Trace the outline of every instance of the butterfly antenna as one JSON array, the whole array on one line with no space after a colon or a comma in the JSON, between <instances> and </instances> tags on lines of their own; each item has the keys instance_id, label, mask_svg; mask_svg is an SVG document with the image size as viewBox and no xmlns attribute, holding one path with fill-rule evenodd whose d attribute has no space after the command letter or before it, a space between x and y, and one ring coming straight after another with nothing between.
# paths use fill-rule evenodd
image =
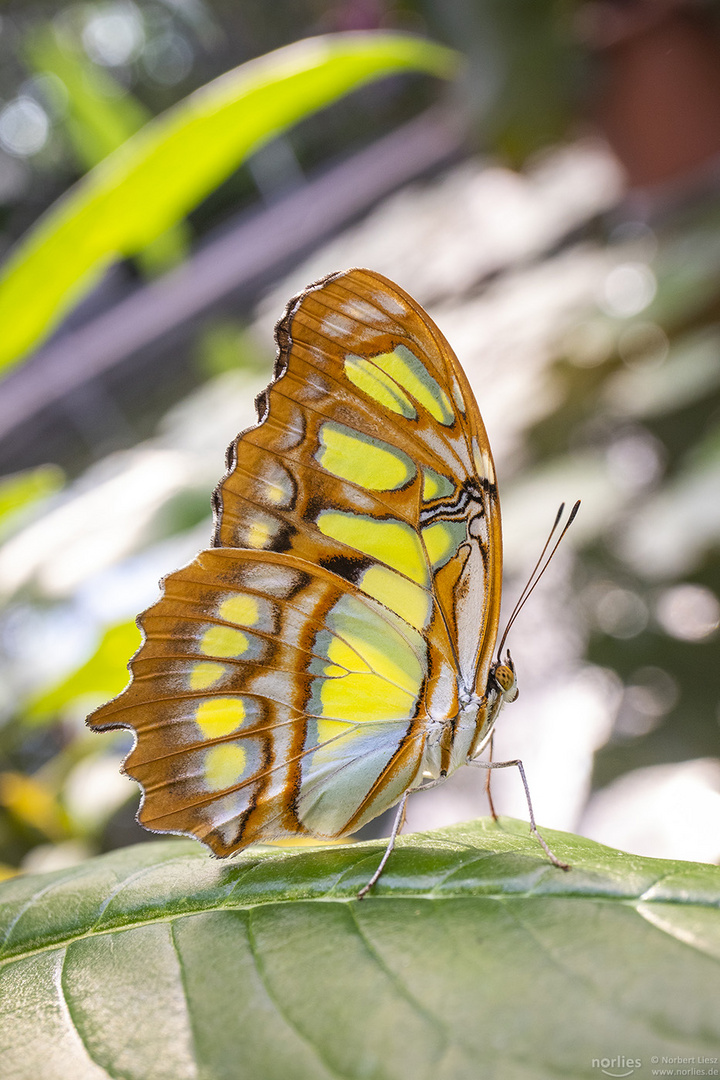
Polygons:
<instances>
[{"instance_id":1,"label":"butterfly antenna","mask_svg":"<svg viewBox=\"0 0 720 1080\"><path fill-rule=\"evenodd\" d=\"M554 522L544 546L536 563L520 595L510 616L497 651L498 660L500 660L503 648L511 628L524 605L544 574L564 537L574 520L581 504L579 499L571 509L568 519L543 565L546 553L561 520L565 507L564 502L560 505Z\"/></svg>"},{"instance_id":2,"label":"butterfly antenna","mask_svg":"<svg viewBox=\"0 0 720 1080\"><path fill-rule=\"evenodd\" d=\"M500 658L501 652L508 635L509 631L525 601L527 595L542 561L549 546L563 514L565 505L563 501L558 509L555 520L542 550L513 609L504 632L501 639L498 651L498 658Z\"/></svg>"}]
</instances>

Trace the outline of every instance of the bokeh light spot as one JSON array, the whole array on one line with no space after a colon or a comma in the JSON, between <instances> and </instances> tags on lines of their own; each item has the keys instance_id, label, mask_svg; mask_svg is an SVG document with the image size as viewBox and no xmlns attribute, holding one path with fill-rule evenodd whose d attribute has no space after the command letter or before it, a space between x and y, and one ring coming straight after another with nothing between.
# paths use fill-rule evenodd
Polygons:
<instances>
[{"instance_id":1,"label":"bokeh light spot","mask_svg":"<svg viewBox=\"0 0 720 1080\"><path fill-rule=\"evenodd\" d=\"M50 125L48 115L39 103L29 96L21 95L6 105L0 113L0 144L7 153L19 157L29 157L39 152L45 145L49 135Z\"/></svg>"},{"instance_id":2,"label":"bokeh light spot","mask_svg":"<svg viewBox=\"0 0 720 1080\"><path fill-rule=\"evenodd\" d=\"M649 618L648 607L638 594L628 589L609 586L600 593L595 604L595 617L598 628L608 635L623 639L635 637L646 628Z\"/></svg>"},{"instance_id":3,"label":"bokeh light spot","mask_svg":"<svg viewBox=\"0 0 720 1080\"><path fill-rule=\"evenodd\" d=\"M600 306L607 314L618 317L629 317L637 314L646 308L654 299L657 287L655 276L645 263L624 263L613 268L607 275L604 281L599 299Z\"/></svg>"},{"instance_id":4,"label":"bokeh light spot","mask_svg":"<svg viewBox=\"0 0 720 1080\"><path fill-rule=\"evenodd\" d=\"M149 76L157 83L164 86L172 86L182 81L191 72L193 61L193 50L187 39L173 30L156 36L149 41L143 50L142 63Z\"/></svg>"},{"instance_id":5,"label":"bokeh light spot","mask_svg":"<svg viewBox=\"0 0 720 1080\"><path fill-rule=\"evenodd\" d=\"M648 432L642 428L624 433L610 443L606 451L606 460L614 482L626 490L638 491L654 483L662 474L664 462L663 446Z\"/></svg>"},{"instance_id":6,"label":"bokeh light spot","mask_svg":"<svg viewBox=\"0 0 720 1080\"><path fill-rule=\"evenodd\" d=\"M657 601L655 614L660 625L670 636L687 641L700 641L715 632L720 624L720 602L711 590L701 585L686 583L671 587L662 592Z\"/></svg>"},{"instance_id":7,"label":"bokeh light spot","mask_svg":"<svg viewBox=\"0 0 720 1080\"><path fill-rule=\"evenodd\" d=\"M121 66L130 62L140 53L145 41L145 36L142 16L136 5L128 0L105 4L96 9L86 23L82 35L83 45L90 59L102 66L111 67Z\"/></svg>"}]
</instances>

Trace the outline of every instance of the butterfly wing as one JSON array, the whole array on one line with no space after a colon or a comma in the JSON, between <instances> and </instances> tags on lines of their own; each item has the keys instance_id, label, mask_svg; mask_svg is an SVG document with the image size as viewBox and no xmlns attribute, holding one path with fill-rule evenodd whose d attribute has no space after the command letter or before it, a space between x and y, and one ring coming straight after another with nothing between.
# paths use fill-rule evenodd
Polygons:
<instances>
[{"instance_id":1,"label":"butterfly wing","mask_svg":"<svg viewBox=\"0 0 720 1080\"><path fill-rule=\"evenodd\" d=\"M332 573L292 556L221 548L203 552L189 566L165 579L163 598L140 618L145 640L132 665L133 680L125 692L90 718L94 728L131 726L138 740L124 767L143 786L144 798L138 819L148 828L164 832L192 832L223 856L256 840L302 835L336 836L351 831L395 802L417 777L422 757L427 716L422 698L429 668L438 662L424 637L383 606Z\"/></svg>"},{"instance_id":2,"label":"butterfly wing","mask_svg":"<svg viewBox=\"0 0 720 1080\"><path fill-rule=\"evenodd\" d=\"M333 570L377 599L416 594L412 584L425 591L425 599L414 602L417 628L448 638L450 656L465 684L485 690L498 624L502 570L500 514L493 462L486 433L472 390L449 344L423 309L405 292L381 275L365 270L352 270L323 279L292 300L276 331L280 348L273 383L258 399L259 425L240 435L228 450L228 471L214 495L216 545L291 552Z\"/></svg>"},{"instance_id":3,"label":"butterfly wing","mask_svg":"<svg viewBox=\"0 0 720 1080\"><path fill-rule=\"evenodd\" d=\"M353 830L394 803L421 778L428 731L459 712L458 692L484 694L497 631L501 569L500 519L491 454L472 390L445 339L417 303L390 281L369 271L353 270L318 282L292 301L276 332L280 347L274 382L258 400L259 425L240 435L229 450L227 473L214 495L216 547L165 580L163 598L139 620L146 639L132 664L130 687L88 720L95 729L128 725L138 736L125 768L144 788L140 822L157 831L192 832L223 856L256 840L298 835L337 836Z\"/></svg>"}]
</instances>

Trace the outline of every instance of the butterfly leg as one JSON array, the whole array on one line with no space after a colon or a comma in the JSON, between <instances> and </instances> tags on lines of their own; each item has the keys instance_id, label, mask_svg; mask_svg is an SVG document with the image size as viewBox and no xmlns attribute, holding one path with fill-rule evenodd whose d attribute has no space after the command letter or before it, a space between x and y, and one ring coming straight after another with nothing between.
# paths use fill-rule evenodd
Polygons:
<instances>
[{"instance_id":1,"label":"butterfly leg","mask_svg":"<svg viewBox=\"0 0 720 1080\"><path fill-rule=\"evenodd\" d=\"M386 848L379 865L368 882L357 894L357 899L362 900L379 879L390 856L393 850L397 836L403 826L405 820L407 801L410 793L408 789L404 794L399 804L389 839Z\"/></svg>"},{"instance_id":2,"label":"butterfly leg","mask_svg":"<svg viewBox=\"0 0 720 1080\"><path fill-rule=\"evenodd\" d=\"M538 830L536 825L529 788L522 761L518 759L500 762L482 761L473 759L466 763L489 770L514 766L518 768L525 792L529 815L530 830L542 847L552 864L565 871L570 870L570 865L563 862L554 854Z\"/></svg>"}]
</instances>

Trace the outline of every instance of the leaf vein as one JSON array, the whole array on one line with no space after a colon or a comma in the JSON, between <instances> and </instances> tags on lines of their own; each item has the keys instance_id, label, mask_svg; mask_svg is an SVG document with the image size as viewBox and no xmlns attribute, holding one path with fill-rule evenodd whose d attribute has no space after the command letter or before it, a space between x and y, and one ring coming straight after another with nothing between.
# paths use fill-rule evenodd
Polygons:
<instances>
[{"instance_id":1,"label":"leaf vein","mask_svg":"<svg viewBox=\"0 0 720 1080\"><path fill-rule=\"evenodd\" d=\"M307 1046L329 1075L337 1080L353 1080L349 1076L338 1073L322 1053L319 1046L311 1042L305 1034L284 1008L271 987L266 971L257 947L257 943L252 928L252 909L247 911L246 928L248 944L258 978L262 985L268 997L278 1014L303 1045Z\"/></svg>"}]
</instances>

